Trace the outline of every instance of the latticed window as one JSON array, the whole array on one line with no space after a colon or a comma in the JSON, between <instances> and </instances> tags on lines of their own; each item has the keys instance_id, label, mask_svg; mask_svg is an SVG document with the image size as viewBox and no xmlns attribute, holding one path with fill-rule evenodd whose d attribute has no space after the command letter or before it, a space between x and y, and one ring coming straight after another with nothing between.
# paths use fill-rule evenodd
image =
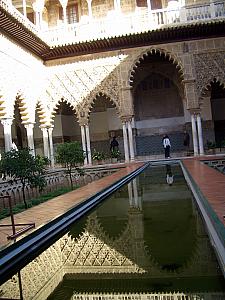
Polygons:
<instances>
[{"instance_id":1,"label":"latticed window","mask_svg":"<svg viewBox=\"0 0 225 300\"><path fill-rule=\"evenodd\" d=\"M78 14L78 5L79 4L76 3L68 5L66 9L67 21L68 24L72 24L77 22L79 21ZM63 21L64 21L63 10L60 6L59 15L59 19Z\"/></svg>"}]
</instances>

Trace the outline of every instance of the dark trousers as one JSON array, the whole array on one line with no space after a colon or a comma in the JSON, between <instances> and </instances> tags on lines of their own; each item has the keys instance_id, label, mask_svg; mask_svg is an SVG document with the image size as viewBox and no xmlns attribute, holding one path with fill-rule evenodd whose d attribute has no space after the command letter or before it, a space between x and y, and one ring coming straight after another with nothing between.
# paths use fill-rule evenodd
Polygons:
<instances>
[{"instance_id":1,"label":"dark trousers","mask_svg":"<svg viewBox=\"0 0 225 300\"><path fill-rule=\"evenodd\" d=\"M171 157L170 156L170 146L166 146L165 151L165 158Z\"/></svg>"}]
</instances>

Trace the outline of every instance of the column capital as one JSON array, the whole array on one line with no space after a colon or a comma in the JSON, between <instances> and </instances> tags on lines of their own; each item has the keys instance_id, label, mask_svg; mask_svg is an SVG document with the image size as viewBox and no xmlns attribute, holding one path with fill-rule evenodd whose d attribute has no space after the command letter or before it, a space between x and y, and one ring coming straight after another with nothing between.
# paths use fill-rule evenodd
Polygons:
<instances>
[{"instance_id":1,"label":"column capital","mask_svg":"<svg viewBox=\"0 0 225 300\"><path fill-rule=\"evenodd\" d=\"M190 78L188 79L184 79L183 78L182 83L186 84L190 83L194 84L196 81L196 79L194 78Z\"/></svg>"},{"instance_id":2,"label":"column capital","mask_svg":"<svg viewBox=\"0 0 225 300\"><path fill-rule=\"evenodd\" d=\"M13 121L13 118L4 118L6 119L1 119L1 122L4 127L7 126L11 126Z\"/></svg>"},{"instance_id":3,"label":"column capital","mask_svg":"<svg viewBox=\"0 0 225 300\"><path fill-rule=\"evenodd\" d=\"M34 124L36 123L28 123L24 124L24 127L27 129L33 129L34 128Z\"/></svg>"},{"instance_id":4,"label":"column capital","mask_svg":"<svg viewBox=\"0 0 225 300\"><path fill-rule=\"evenodd\" d=\"M121 116L121 121L122 123L131 122L133 118L133 115L128 115L126 116Z\"/></svg>"},{"instance_id":5,"label":"column capital","mask_svg":"<svg viewBox=\"0 0 225 300\"><path fill-rule=\"evenodd\" d=\"M189 111L191 115L197 115L201 114L201 109L199 108L191 108L187 110Z\"/></svg>"}]
</instances>

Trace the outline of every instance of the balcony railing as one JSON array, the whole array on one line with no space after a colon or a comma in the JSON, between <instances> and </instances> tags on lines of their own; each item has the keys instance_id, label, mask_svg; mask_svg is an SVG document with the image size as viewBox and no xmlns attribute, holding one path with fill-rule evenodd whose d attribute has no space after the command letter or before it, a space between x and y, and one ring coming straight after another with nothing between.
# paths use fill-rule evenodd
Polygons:
<instances>
[{"instance_id":1,"label":"balcony railing","mask_svg":"<svg viewBox=\"0 0 225 300\"><path fill-rule=\"evenodd\" d=\"M220 19L225 17L225 0L212 2L205 4L194 5L185 7L169 8L154 10L149 12L145 9L138 10L131 14L127 15L119 14L114 11L109 11L107 18L97 19L94 18L90 20L87 16L82 16L79 23L64 25L64 24L44 31L39 29L20 13L16 9L16 8L9 4L7 0L0 0L0 4L22 23L35 33L51 46L56 46L65 44L76 43L93 40L118 36L135 33L140 33L145 31L159 29L159 28L196 22Z\"/></svg>"},{"instance_id":2,"label":"balcony railing","mask_svg":"<svg viewBox=\"0 0 225 300\"><path fill-rule=\"evenodd\" d=\"M225 16L225 5L224 1L208 4L183 7L179 7L176 9L170 9L168 8L164 9L152 10L149 14L146 8L146 10L128 15L116 15L102 19L94 19L90 22L81 22L51 29L48 30L43 33L48 42L53 46L63 44L76 43L80 42L112 37L115 36L120 36L126 34L139 33L160 28L167 26L172 26L181 24L185 24L193 22L224 18Z\"/></svg>"}]
</instances>

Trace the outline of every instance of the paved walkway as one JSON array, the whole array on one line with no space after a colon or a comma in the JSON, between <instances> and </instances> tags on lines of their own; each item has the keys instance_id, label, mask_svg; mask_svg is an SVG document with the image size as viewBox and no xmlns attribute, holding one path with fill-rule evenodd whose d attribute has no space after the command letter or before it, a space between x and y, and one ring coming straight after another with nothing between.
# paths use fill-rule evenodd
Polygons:
<instances>
[{"instance_id":1,"label":"paved walkway","mask_svg":"<svg viewBox=\"0 0 225 300\"><path fill-rule=\"evenodd\" d=\"M199 158L201 159L190 159L182 160L185 166L198 186L204 196L208 201L211 206L216 213L220 220L225 226L225 175L213 168L208 166L201 161L207 158L207 160L214 159L218 160L218 157L214 158L204 157Z\"/></svg>"},{"instance_id":2,"label":"paved walkway","mask_svg":"<svg viewBox=\"0 0 225 300\"><path fill-rule=\"evenodd\" d=\"M127 165L128 166L124 165L125 167L110 175L90 183L78 189L63 195L57 197L39 205L22 212L15 215L15 223L35 223L36 228L46 223L67 211L79 203L92 196L101 190L109 186L120 179L134 171L138 168L144 164L141 162ZM7 236L13 233L11 227L0 227L0 248L8 243ZM0 224L11 224L10 218L6 218L2 220L1 219ZM30 230L27 234L28 234L32 231Z\"/></svg>"}]
</instances>

